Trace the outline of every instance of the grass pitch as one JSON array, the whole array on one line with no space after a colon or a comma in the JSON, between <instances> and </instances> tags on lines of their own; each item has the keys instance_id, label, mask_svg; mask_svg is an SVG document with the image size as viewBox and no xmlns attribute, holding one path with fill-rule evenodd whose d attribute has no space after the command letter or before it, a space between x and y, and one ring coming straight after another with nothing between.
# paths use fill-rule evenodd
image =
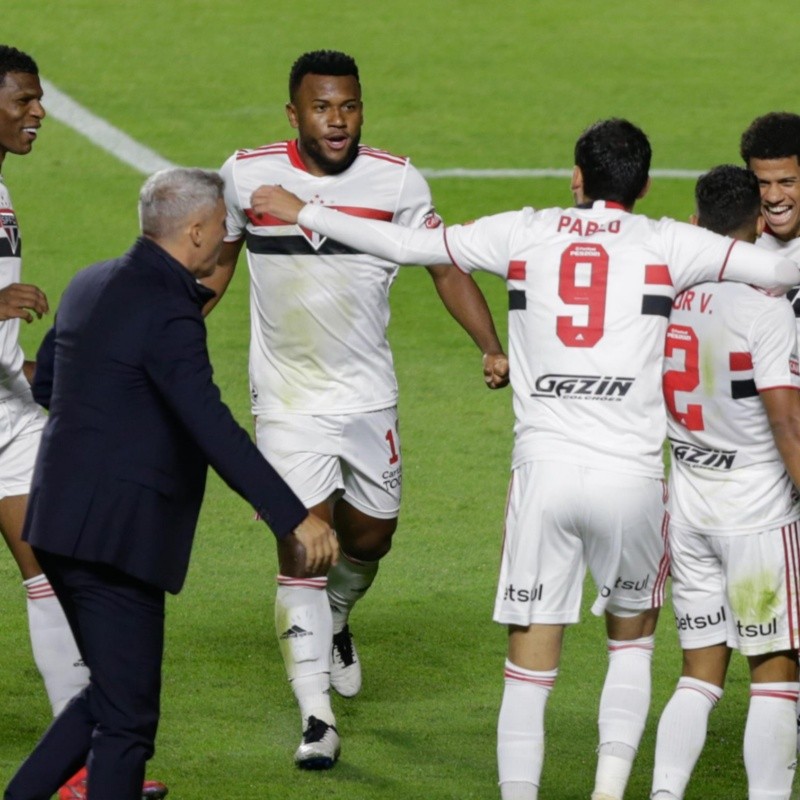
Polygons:
<instances>
[{"instance_id":1,"label":"grass pitch","mask_svg":"<svg viewBox=\"0 0 800 800\"><path fill-rule=\"evenodd\" d=\"M235 149L291 136L283 111L289 65L304 50L328 47L350 51L360 63L366 107L365 143L411 155L419 168L570 168L573 141L586 124L611 115L628 117L650 133L656 168L702 169L737 160L738 136L754 116L796 102L786 80L765 75L764 56L795 53L794 5L736 0L726 3L545 0L487 4L481 0L450 0L276 4L272 2L28 0L3 9L3 40L31 52L47 78L82 104L176 163L216 167ZM275 557L269 536L243 503L212 476L186 590L169 603L162 724L150 774L170 784L172 798L294 798L475 800L496 797L495 726L502 685L504 630L490 622L511 444L510 394L488 392L482 385L479 355L439 304L425 271L407 269L394 287L391 335L400 383L405 482L400 528L374 588L352 617L366 678L361 697L335 703L343 739L343 761L329 774L298 773L291 763L300 725L272 632ZM142 177L51 118L30 157L7 157L3 173L12 193L25 239L25 279L43 286L55 308L62 288L78 268L126 249L136 234L135 199ZM601 622L588 618L568 632L561 674L550 703L542 797L560 800L588 797L592 786L598 694L606 665ZM23 594L11 558L0 560L0 662L4 695L0 708L0 781L6 781L48 722L47 704L27 644ZM706 749L686 799L746 797L740 752L748 680L740 660L735 661L726 695L711 719ZM433 197L451 223L522 205L570 204L567 180L432 180ZM209 322L210 347L222 393L245 426L249 424L246 378L247 272L241 264L238 277ZM648 795L655 723L678 675L680 657L668 610L658 632L651 717L627 795L639 799ZM692 211L692 182L658 179L638 210L684 218ZM501 330L505 329L505 291L501 282L479 275ZM46 329L42 321L24 329L23 344L32 354ZM783 59L771 74L792 74Z\"/></svg>"}]
</instances>

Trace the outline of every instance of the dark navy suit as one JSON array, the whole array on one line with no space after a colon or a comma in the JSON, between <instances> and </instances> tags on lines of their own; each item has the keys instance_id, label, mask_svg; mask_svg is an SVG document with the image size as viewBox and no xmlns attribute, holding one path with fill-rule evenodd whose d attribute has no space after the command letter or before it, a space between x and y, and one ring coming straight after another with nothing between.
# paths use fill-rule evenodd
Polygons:
<instances>
[{"instance_id":1,"label":"dark navy suit","mask_svg":"<svg viewBox=\"0 0 800 800\"><path fill-rule=\"evenodd\" d=\"M141 237L125 256L87 268L75 277L63 295L56 322L38 353L34 395L50 412L36 463L23 537L32 545L65 610L83 656L91 672L91 682L60 715L6 789L5 800L45 800L89 758L89 796L94 800L138 800L146 761L152 755L157 724L163 639L164 591L178 592L184 582L209 464L254 507L280 539L288 535L308 514L303 505L262 456L222 402L212 379L201 307L211 295L187 270L153 242Z\"/></svg>"}]
</instances>

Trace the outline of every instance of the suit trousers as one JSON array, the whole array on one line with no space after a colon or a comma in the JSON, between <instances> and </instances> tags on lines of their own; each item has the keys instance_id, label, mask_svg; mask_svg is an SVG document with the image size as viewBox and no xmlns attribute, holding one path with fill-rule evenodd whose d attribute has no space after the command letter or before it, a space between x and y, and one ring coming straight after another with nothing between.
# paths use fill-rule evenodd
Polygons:
<instances>
[{"instance_id":1,"label":"suit trousers","mask_svg":"<svg viewBox=\"0 0 800 800\"><path fill-rule=\"evenodd\" d=\"M75 696L54 721L8 785L4 800L47 800L86 763L88 767L88 796L95 800L140 800L146 762L153 754L159 711L164 632L165 591L106 565L55 555L35 548L36 555L64 610L81 654L91 673L89 685Z\"/></svg>"}]
</instances>

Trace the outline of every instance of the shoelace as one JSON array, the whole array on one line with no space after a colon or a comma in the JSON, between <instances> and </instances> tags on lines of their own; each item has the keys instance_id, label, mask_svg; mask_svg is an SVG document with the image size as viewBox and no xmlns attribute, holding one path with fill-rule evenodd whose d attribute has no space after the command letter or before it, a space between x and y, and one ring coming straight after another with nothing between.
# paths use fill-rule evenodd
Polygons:
<instances>
[{"instance_id":1,"label":"shoelace","mask_svg":"<svg viewBox=\"0 0 800 800\"><path fill-rule=\"evenodd\" d=\"M344 665L349 666L354 663L354 659L352 638L349 631L349 626L347 624L339 633L334 635L333 639L333 643Z\"/></svg>"}]
</instances>

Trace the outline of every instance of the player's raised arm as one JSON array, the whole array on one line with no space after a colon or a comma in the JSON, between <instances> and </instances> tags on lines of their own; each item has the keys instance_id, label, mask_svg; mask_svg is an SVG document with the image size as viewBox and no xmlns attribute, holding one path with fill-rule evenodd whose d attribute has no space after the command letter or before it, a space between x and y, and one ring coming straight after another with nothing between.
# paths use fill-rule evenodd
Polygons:
<instances>
[{"instance_id":1,"label":"player's raised arm","mask_svg":"<svg viewBox=\"0 0 800 800\"><path fill-rule=\"evenodd\" d=\"M800 282L800 266L794 261L746 242L738 241L733 248L720 276L724 280L732 280L756 285L774 295L784 294Z\"/></svg>"},{"instance_id":2,"label":"player's raised arm","mask_svg":"<svg viewBox=\"0 0 800 800\"><path fill-rule=\"evenodd\" d=\"M429 229L413 229L387 222L357 218L320 205L310 204L304 205L300 199L278 186L261 186L251 195L251 208L256 215L270 214L291 223L296 223L355 248L395 263L433 266L452 263L446 248L443 228Z\"/></svg>"}]
</instances>

